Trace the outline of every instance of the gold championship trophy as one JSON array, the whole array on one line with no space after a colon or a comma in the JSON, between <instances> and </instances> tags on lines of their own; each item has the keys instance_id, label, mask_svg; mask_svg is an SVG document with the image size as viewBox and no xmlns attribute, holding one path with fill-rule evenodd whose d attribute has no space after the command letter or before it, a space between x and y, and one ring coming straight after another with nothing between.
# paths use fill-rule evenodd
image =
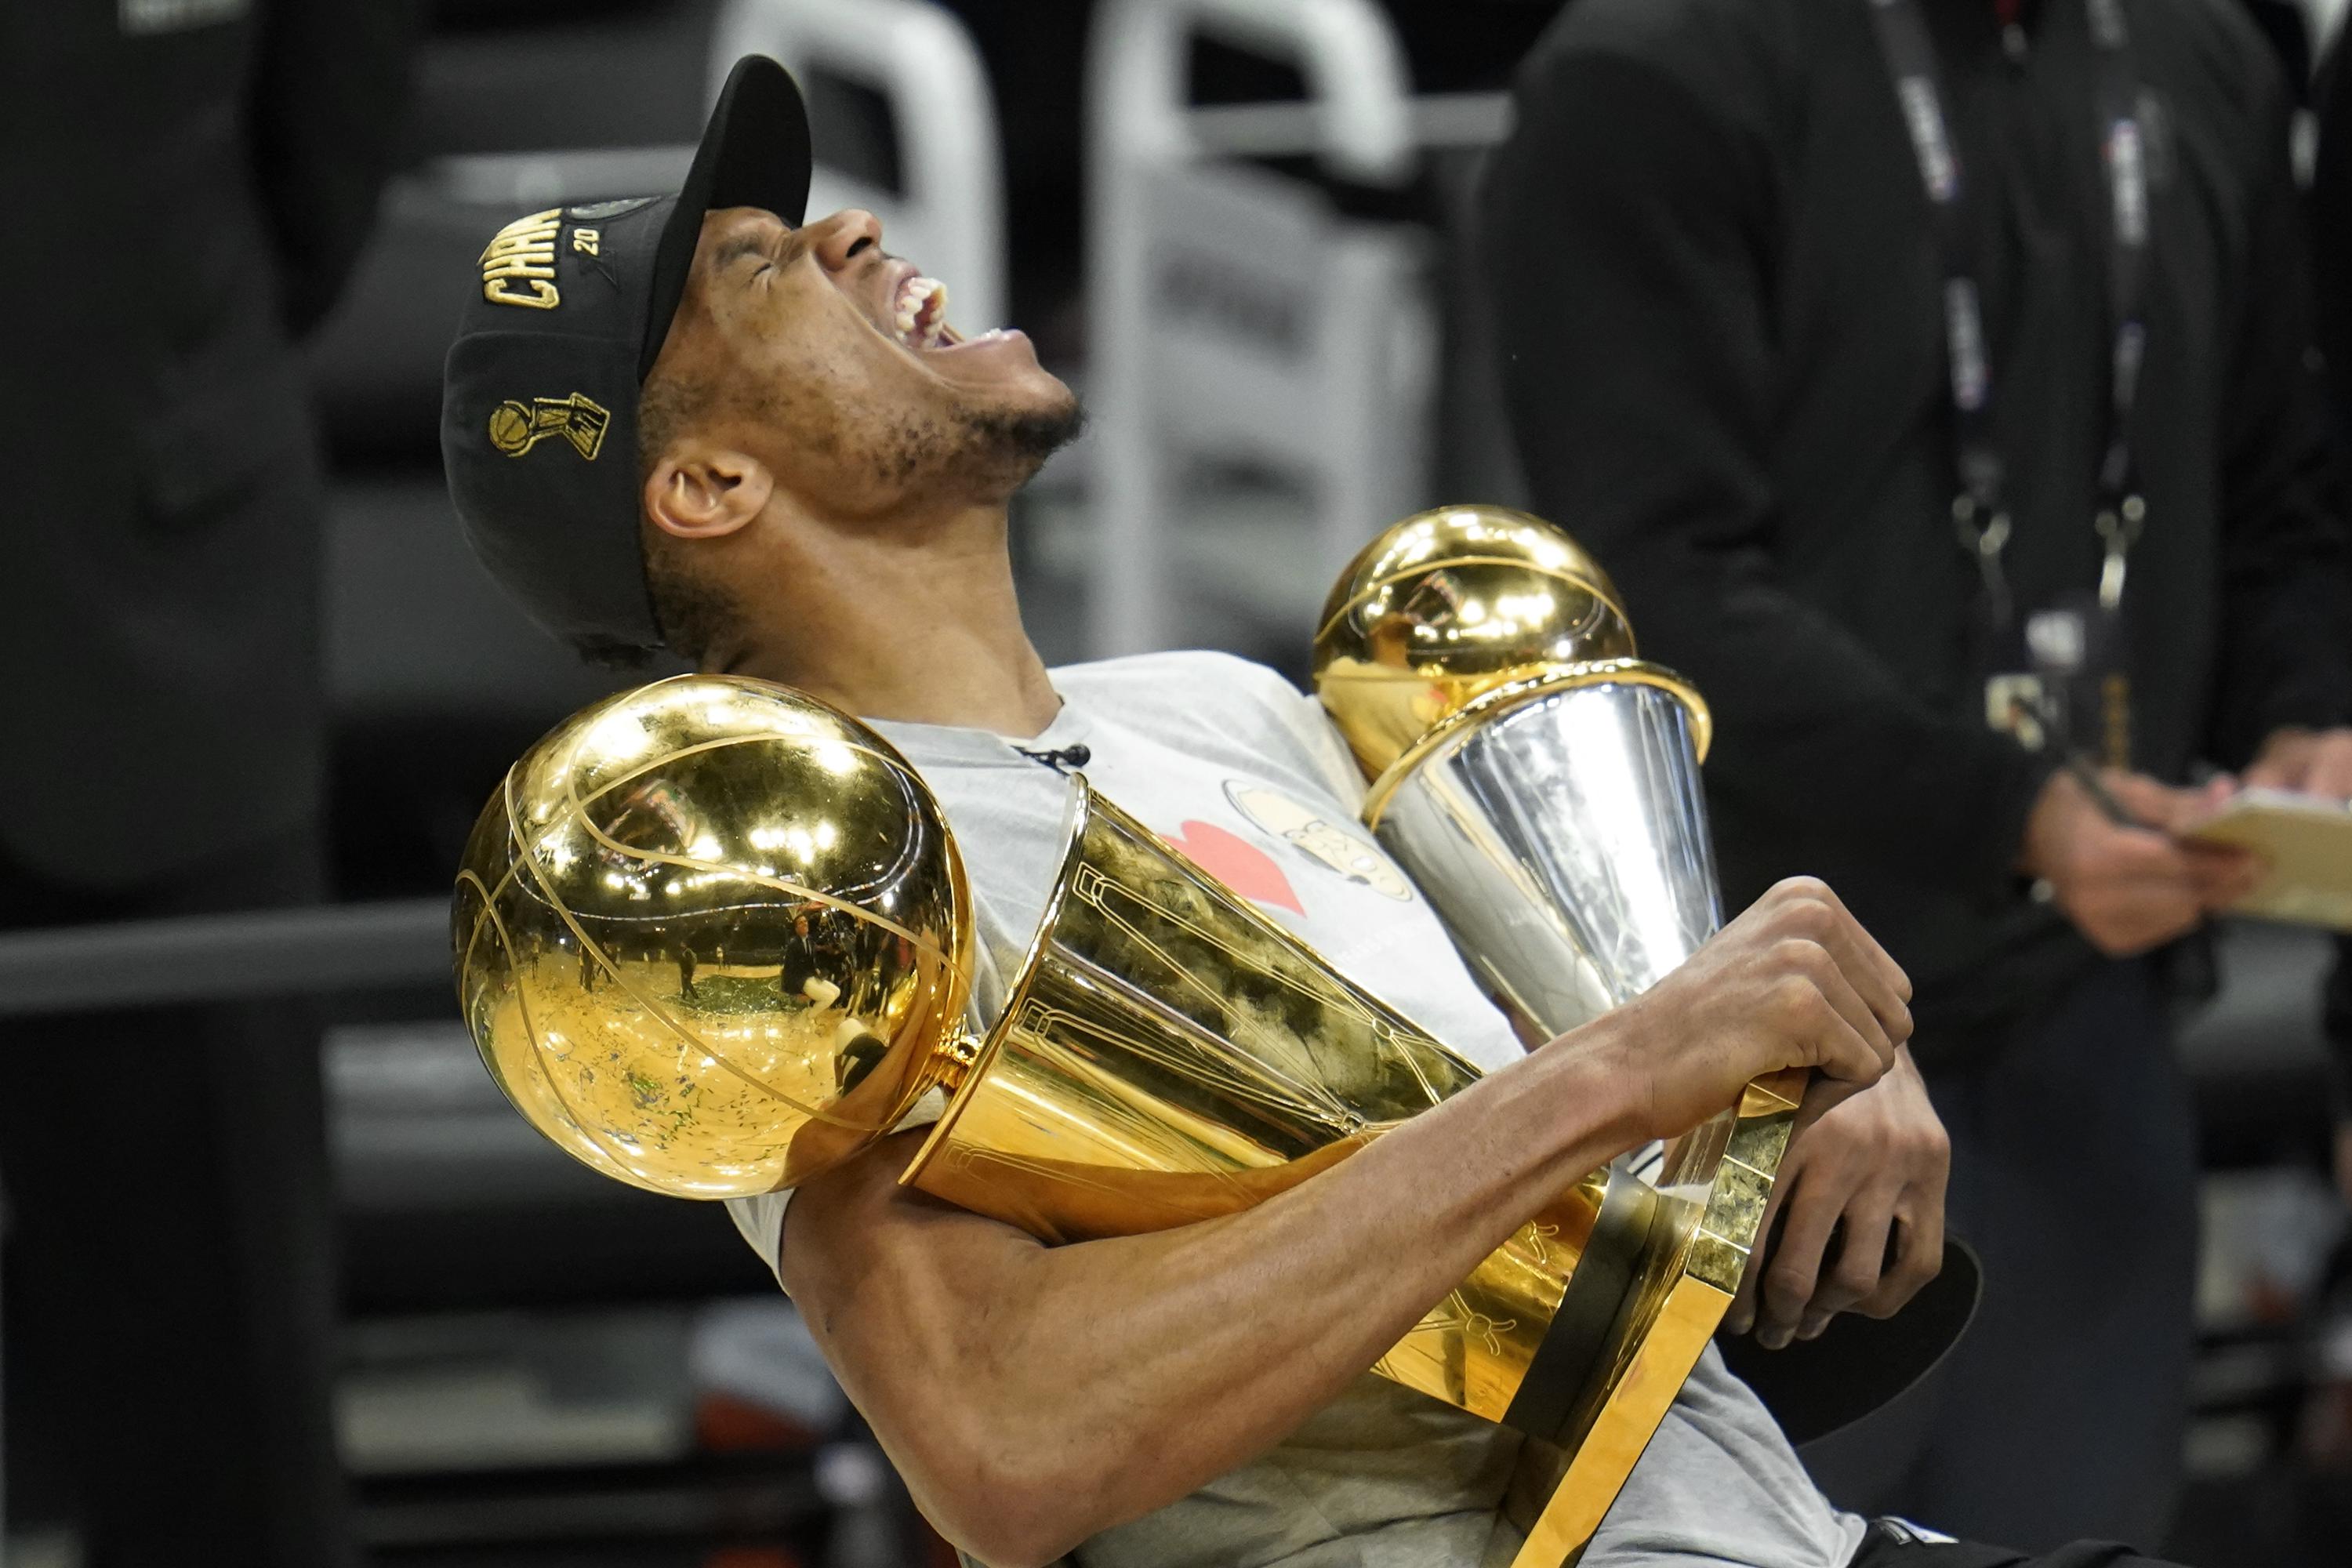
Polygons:
<instances>
[{"instance_id":1,"label":"gold championship trophy","mask_svg":"<svg viewBox=\"0 0 2352 1568\"><path fill-rule=\"evenodd\" d=\"M1561 531L1538 519L1501 508L1463 505L1423 512L1394 525L1360 553L1331 591L1314 645L1316 690L1371 783L1362 818L1430 900L1488 991L1532 1039L1553 1037L1640 994L1692 954L1722 923L1698 768L1712 733L1706 705L1675 672L1639 660L1620 596L1602 568ZM1661 1177L1660 1213L1630 1271L1633 1281L1602 1380L1616 1385L1529 1536L1516 1568L1559 1563L1586 1542L1738 1292L1790 1136L1806 1074L1795 1069L1757 1080L1736 1105L1675 1144Z\"/></svg>"},{"instance_id":2,"label":"gold championship trophy","mask_svg":"<svg viewBox=\"0 0 2352 1568\"><path fill-rule=\"evenodd\" d=\"M716 1199L788 1188L868 1147L934 1093L945 1109L901 1180L1053 1241L1139 1233L1234 1212L1298 1183L1475 1079L1479 1072L1074 779L1064 858L1041 927L985 1034L967 1027L974 930L961 865L939 808L904 759L870 729L788 689L730 677L679 677L604 700L560 725L514 766L469 839L452 914L460 1003L490 1071L526 1119L572 1154L620 1181L673 1194ZM1787 1134L1788 1093L1751 1090L1738 1113L1683 1142L1664 1190L1605 1168L1564 1192L1427 1314L1373 1370L1573 1456L1517 1568L1555 1568L1583 1547L1706 1341L1736 1284ZM1625 850L1698 856L1675 870L1624 865L1601 874L1700 899L1679 927L1695 943L1713 924L1712 879L1691 784L1696 730L1632 731L1580 775L1604 798L1604 770L1630 763L1616 789L1688 808L1674 834L1587 847L1587 864ZM1514 1009L1549 1028L1559 990L1592 1011L1633 990L1610 971L1635 949L1596 909L1564 915L1586 966L1565 989L1478 964ZM1379 823L1403 823L1452 756L1485 788L1478 744L1414 737ZM1672 678L1634 680L1622 666L1612 683L1555 672L1567 695L1632 687L1704 713ZM1379 616L1357 663L1413 670L1378 641L1400 629ZM1514 896L1539 912L1549 894L1539 879L1498 860ZM1466 943L1454 892L1427 889ZM1431 712L1455 737L1475 721Z\"/></svg>"}]
</instances>

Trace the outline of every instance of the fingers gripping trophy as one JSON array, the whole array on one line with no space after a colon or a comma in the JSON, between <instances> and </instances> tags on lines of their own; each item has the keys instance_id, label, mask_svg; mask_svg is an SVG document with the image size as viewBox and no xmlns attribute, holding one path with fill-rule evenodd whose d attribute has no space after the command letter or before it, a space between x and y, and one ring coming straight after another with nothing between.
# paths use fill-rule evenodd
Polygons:
<instances>
[{"instance_id":1,"label":"fingers gripping trophy","mask_svg":"<svg viewBox=\"0 0 2352 1568\"><path fill-rule=\"evenodd\" d=\"M523 1116L572 1155L624 1183L707 1200L791 1188L871 1145L932 1095L946 1105L901 1182L1055 1242L1142 1233L1237 1212L1299 1183L1476 1079L1476 1068L1358 985L1076 777L1069 791L1064 858L1040 928L986 1027L970 1022L975 926L960 857L936 801L878 733L798 692L751 679L690 675L609 698L562 723L514 765L470 837L453 905L460 1003L488 1068ZM1633 637L1605 577L1555 530L1514 513L1459 508L1405 521L1369 549L1336 591L1317 647L1319 689L1375 782L1366 819L1417 878L1499 1000L1535 1030L1553 1035L1638 992L1702 942L1719 919L1696 775L1706 711L1678 679L1632 660ZM1373 1369L1404 1385L1554 1446L1569 1458L1517 1568L1557 1568L1588 1541L1729 1303L1765 1204L1800 1087L1783 1075L1682 1142L1658 1187L1605 1167L1560 1194L1428 1313Z\"/></svg>"}]
</instances>

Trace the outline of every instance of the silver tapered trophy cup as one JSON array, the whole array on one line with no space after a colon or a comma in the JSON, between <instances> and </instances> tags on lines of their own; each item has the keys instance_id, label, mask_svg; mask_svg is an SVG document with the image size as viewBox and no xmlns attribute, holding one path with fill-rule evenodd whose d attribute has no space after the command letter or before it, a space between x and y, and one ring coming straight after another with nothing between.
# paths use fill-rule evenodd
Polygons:
<instances>
[{"instance_id":1,"label":"silver tapered trophy cup","mask_svg":"<svg viewBox=\"0 0 2352 1568\"><path fill-rule=\"evenodd\" d=\"M1488 691L1444 721L1379 778L1366 804L1365 821L1420 881L1500 1003L1549 1038L1639 994L1689 956L1721 925L1722 913L1697 773L1708 736L1706 708L1672 673L1632 660L1609 660L1533 676Z\"/></svg>"},{"instance_id":2,"label":"silver tapered trophy cup","mask_svg":"<svg viewBox=\"0 0 2352 1568\"><path fill-rule=\"evenodd\" d=\"M1549 1038L1638 994L1692 954L1723 919L1698 772L1712 736L1707 706L1681 676L1639 658L1616 589L1595 562L1551 524L1496 507L1452 507L1405 519L1365 549L1331 593L1315 646L1317 689L1371 782L1363 817L1433 900L1468 961L1515 1020Z\"/></svg>"},{"instance_id":3,"label":"silver tapered trophy cup","mask_svg":"<svg viewBox=\"0 0 2352 1568\"><path fill-rule=\"evenodd\" d=\"M1315 643L1316 689L1370 781L1363 819L1428 897L1473 969L1530 1040L1559 1035L1639 994L1696 951L1723 920L1698 771L1712 735L1706 705L1680 676L1638 659L1621 597L1600 565L1561 531L1538 519L1500 508L1455 506L1408 517L1367 546L1332 590ZM1558 1564L1581 1551L1613 1499L1626 1456L1645 1445L1737 1293L1788 1142L1805 1074L1774 1073L1670 1151L1660 1185L1677 1219L1654 1228L1630 1270L1638 1281L1616 1353L1629 1360L1612 1405L1565 1468L1516 1565Z\"/></svg>"}]
</instances>

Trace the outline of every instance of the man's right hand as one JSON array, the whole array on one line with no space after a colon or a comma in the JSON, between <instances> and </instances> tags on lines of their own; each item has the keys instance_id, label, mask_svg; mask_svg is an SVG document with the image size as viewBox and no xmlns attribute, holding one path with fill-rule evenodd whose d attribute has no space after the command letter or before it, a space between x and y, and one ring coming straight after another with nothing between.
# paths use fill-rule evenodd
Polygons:
<instances>
[{"instance_id":1,"label":"man's right hand","mask_svg":"<svg viewBox=\"0 0 2352 1568\"><path fill-rule=\"evenodd\" d=\"M2073 774L2062 771L2050 777L2029 816L2020 867L2048 884L2055 905L2092 944L2111 957L2129 957L2151 950L2194 930L2209 910L2227 906L2250 890L2261 869L2253 858L2242 852L2181 844L2168 834L2210 811L2228 784L2206 791L2175 789L2141 775L2109 771L2101 781L2132 822L2115 823Z\"/></svg>"},{"instance_id":2,"label":"man's right hand","mask_svg":"<svg viewBox=\"0 0 2352 1568\"><path fill-rule=\"evenodd\" d=\"M1611 1040L1645 1102L1645 1137L1676 1137L1737 1100L1745 1084L1763 1074L1789 1067L1811 1067L1853 1093L1878 1080L1910 1034L1910 983L1901 969L1823 883L1800 877L1778 884L1654 988L1604 1019L1624 1032Z\"/></svg>"}]
</instances>

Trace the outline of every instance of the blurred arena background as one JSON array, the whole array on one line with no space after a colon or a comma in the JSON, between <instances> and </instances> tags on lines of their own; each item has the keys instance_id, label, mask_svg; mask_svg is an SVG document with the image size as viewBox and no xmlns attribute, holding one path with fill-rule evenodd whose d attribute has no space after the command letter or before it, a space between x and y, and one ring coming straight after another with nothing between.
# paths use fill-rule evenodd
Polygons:
<instances>
[{"instance_id":1,"label":"blurred arena background","mask_svg":"<svg viewBox=\"0 0 2352 1568\"><path fill-rule=\"evenodd\" d=\"M325 970L350 979L323 1001L345 1314L337 1429L372 1561L404 1568L524 1563L604 1568L883 1568L953 1561L924 1531L772 1284L724 1217L605 1183L547 1146L499 1100L451 1005L438 911L467 828L507 763L551 722L621 679L578 665L516 615L467 553L446 500L436 456L440 363L485 237L520 210L673 186L725 61L753 47L786 58L810 85L821 168L812 211L851 201L883 213L889 244L948 282L965 329L1013 321L1095 405L1095 426L1017 503L1015 546L1034 637L1050 659L1205 641L1302 673L1315 608L1336 566L1383 524L1423 504L1518 493L1489 377L1496 324L1462 261L1471 176L1505 122L1510 71L1557 7L1549 0L1181 5L1130 0L436 0L418 51L401 161L353 283L307 350L332 467L324 538L332 892L376 923L313 926ZM2329 950L2318 934L2246 924L2222 932L2221 994L2188 1026L2208 1175L2192 1480L2170 1555L2214 1568L2337 1564L2352 1531L2352 1269L2343 1204L2330 1178L2317 984ZM69 938L0 943L0 986L24 1012L74 965ZM251 957L284 934L262 926L210 952L160 952L146 968L160 995ZM60 1568L77 1556L32 1496L9 1500L10 1568ZM2300 73L2321 53L2341 3L2257 6Z\"/></svg>"}]
</instances>

